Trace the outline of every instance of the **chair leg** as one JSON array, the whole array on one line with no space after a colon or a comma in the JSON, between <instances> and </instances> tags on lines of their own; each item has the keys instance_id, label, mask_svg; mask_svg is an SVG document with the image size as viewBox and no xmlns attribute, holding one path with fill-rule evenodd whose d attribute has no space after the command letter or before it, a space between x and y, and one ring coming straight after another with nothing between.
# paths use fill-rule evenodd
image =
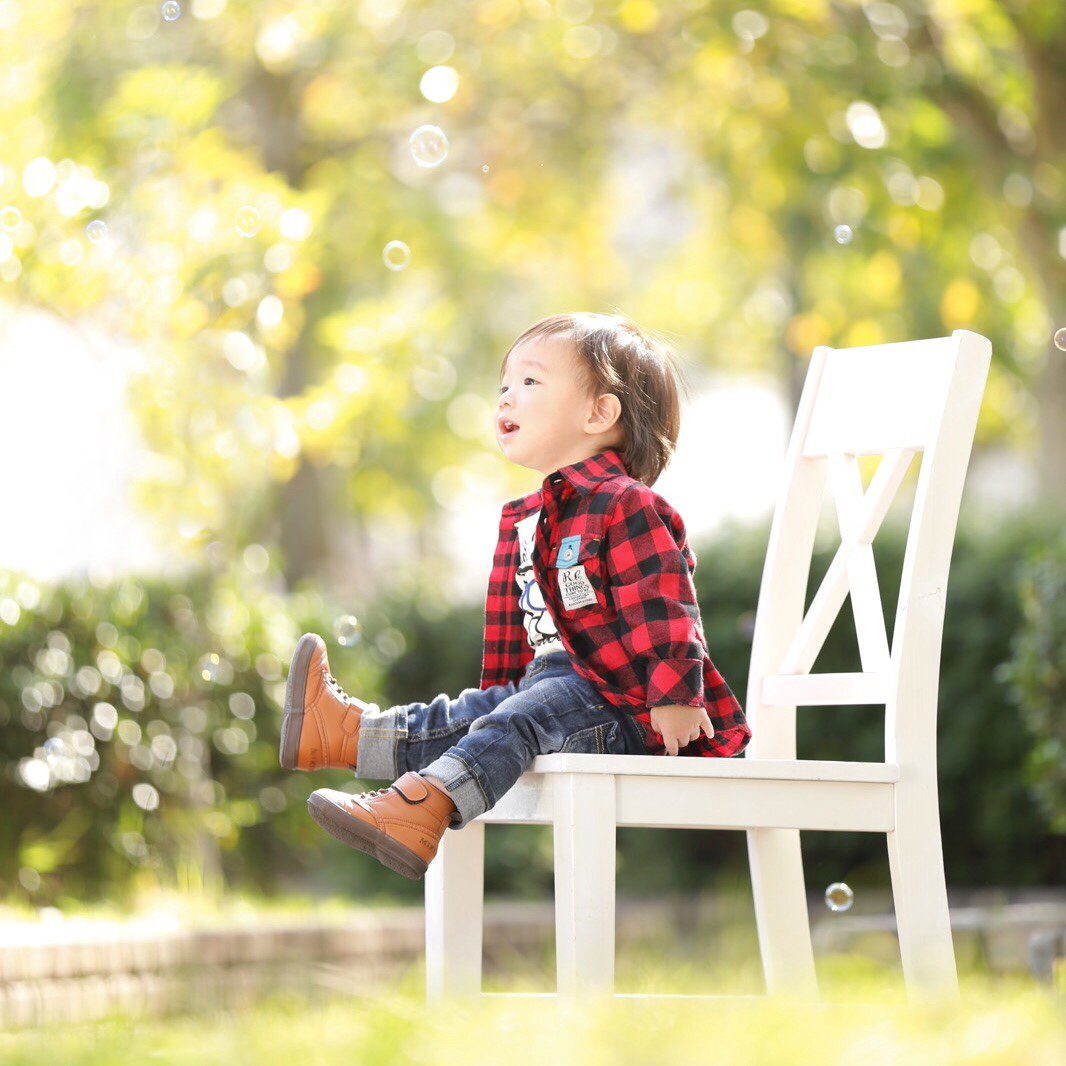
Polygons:
<instances>
[{"instance_id":1,"label":"chair leg","mask_svg":"<svg viewBox=\"0 0 1066 1066\"><path fill-rule=\"evenodd\" d=\"M615 956L616 828L615 781L611 775L582 775L560 774L554 778L554 809L553 816L557 973L557 985L559 1000L594 995L613 995Z\"/></svg>"},{"instance_id":2,"label":"chair leg","mask_svg":"<svg viewBox=\"0 0 1066 1066\"><path fill-rule=\"evenodd\" d=\"M926 789L905 790L897 786L895 830L886 834L894 904L904 977L910 1000L925 998L931 993L958 999L959 991L947 896L937 794L934 786L931 797Z\"/></svg>"},{"instance_id":3,"label":"chair leg","mask_svg":"<svg viewBox=\"0 0 1066 1066\"><path fill-rule=\"evenodd\" d=\"M480 996L482 989L483 906L484 900L484 845L485 823L475 819L459 830L447 829L425 874L425 918L427 1003L434 1003L454 997Z\"/></svg>"},{"instance_id":4,"label":"chair leg","mask_svg":"<svg viewBox=\"0 0 1066 1066\"><path fill-rule=\"evenodd\" d=\"M806 898L799 829L759 828L746 830L757 928L767 992L819 997Z\"/></svg>"}]
</instances>

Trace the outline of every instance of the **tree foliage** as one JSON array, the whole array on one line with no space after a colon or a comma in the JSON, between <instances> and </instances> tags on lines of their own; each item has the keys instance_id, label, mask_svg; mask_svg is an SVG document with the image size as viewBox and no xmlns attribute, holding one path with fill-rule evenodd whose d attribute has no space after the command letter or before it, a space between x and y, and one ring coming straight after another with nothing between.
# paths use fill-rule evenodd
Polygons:
<instances>
[{"instance_id":1,"label":"tree foliage","mask_svg":"<svg viewBox=\"0 0 1066 1066\"><path fill-rule=\"evenodd\" d=\"M135 348L142 362L132 397L153 459L141 476L140 503L163 519L176 547L195 552L216 537L231 545L280 541L291 581L319 572L331 546L330 514L390 515L416 529L460 490L504 495L519 484L496 456L489 419L500 352L536 316L568 308L618 309L675 340L691 368L767 368L798 388L811 349L977 330L993 338L995 357L978 439L1034 444L1041 399L1059 396L1053 325L1064 320L1062 84L1063 7L1014 1L711 3L480 0L452 6L420 0L315 0L295 7L235 0L193 0L175 21L126 0L5 4L6 91L0 98L0 204L19 214L0 236L4 300L41 305ZM411 131L427 121L445 129L451 149L439 167L418 167L407 148ZM446 67L457 74L458 90L439 103L422 95L423 76ZM1040 438L1045 467L1056 471L1062 430L1046 426ZM381 251L393 239L409 245L410 265L389 271ZM108 232L94 243L85 226L98 217Z\"/></svg>"}]
</instances>

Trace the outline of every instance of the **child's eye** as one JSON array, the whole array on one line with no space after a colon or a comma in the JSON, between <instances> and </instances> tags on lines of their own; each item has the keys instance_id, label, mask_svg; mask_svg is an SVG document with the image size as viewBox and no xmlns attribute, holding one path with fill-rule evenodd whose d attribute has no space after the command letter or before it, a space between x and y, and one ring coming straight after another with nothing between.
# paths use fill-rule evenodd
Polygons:
<instances>
[{"instance_id":1,"label":"child's eye","mask_svg":"<svg viewBox=\"0 0 1066 1066\"><path fill-rule=\"evenodd\" d=\"M526 381L532 381L536 384L536 379L529 377L523 378L523 383ZM501 394L504 390L505 386L501 386L498 391Z\"/></svg>"}]
</instances>

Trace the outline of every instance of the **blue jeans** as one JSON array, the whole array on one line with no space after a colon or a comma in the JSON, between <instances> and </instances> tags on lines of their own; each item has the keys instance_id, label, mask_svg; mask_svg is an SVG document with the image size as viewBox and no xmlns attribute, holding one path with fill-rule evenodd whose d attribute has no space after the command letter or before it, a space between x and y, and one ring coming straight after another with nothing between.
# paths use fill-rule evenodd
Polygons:
<instances>
[{"instance_id":1,"label":"blue jeans","mask_svg":"<svg viewBox=\"0 0 1066 1066\"><path fill-rule=\"evenodd\" d=\"M359 734L356 777L391 781L410 771L433 776L445 786L457 808L449 828L459 829L495 805L539 755L557 752L646 754L640 727L630 716L606 703L592 685L575 672L567 651L554 651L532 659L518 683L464 689L454 700L443 693L428 703L415 702L382 710L374 705L362 715Z\"/></svg>"}]
</instances>

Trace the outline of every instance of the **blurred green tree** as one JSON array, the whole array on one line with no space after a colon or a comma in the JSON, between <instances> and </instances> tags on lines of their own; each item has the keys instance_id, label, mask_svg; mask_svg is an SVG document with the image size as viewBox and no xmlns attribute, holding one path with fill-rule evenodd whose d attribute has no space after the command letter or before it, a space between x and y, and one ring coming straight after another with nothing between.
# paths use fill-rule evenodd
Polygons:
<instances>
[{"instance_id":1,"label":"blurred green tree","mask_svg":"<svg viewBox=\"0 0 1066 1066\"><path fill-rule=\"evenodd\" d=\"M1066 371L1051 334L1066 321L1064 272L1062 6L988 0L709 3L481 0L449 7L423 0L316 0L293 7L236 0L191 0L174 22L128 0L8 2L0 15L7 63L0 103L0 299L51 308L95 335L133 345L141 361L132 396L152 456L138 495L186 553L217 539L235 552L252 541L279 545L289 586L327 571L341 517L353 536L384 515L422 531L426 560L440 547L431 516L457 488L505 496L529 480L496 458L490 423L498 361L508 341L537 316L567 308L618 309L676 341L690 366L767 368L797 390L813 345L850 345L976 329L992 338L995 356L978 438L1037 448L1047 494L1066 500ZM419 167L407 139L422 123L440 124L452 147L438 167ZM409 266L390 271L381 252L394 239L410 248Z\"/></svg>"}]
</instances>

